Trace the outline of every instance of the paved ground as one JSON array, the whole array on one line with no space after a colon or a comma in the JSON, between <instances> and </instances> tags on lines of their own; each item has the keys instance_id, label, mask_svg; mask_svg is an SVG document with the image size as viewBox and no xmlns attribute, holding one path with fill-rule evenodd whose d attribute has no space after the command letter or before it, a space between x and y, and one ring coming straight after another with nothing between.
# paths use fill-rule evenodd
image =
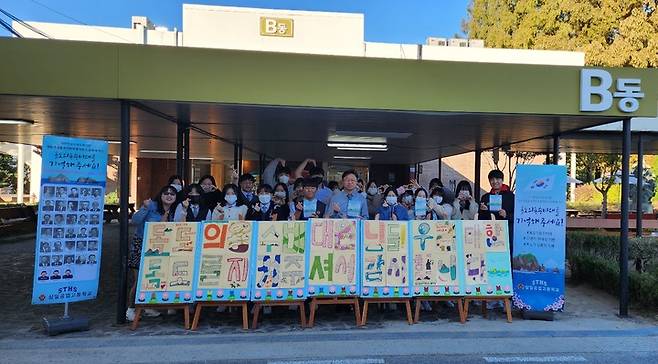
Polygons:
<instances>
[{"instance_id":1,"label":"paved ground","mask_svg":"<svg viewBox=\"0 0 658 364\"><path fill-rule=\"evenodd\" d=\"M495 312L488 320L473 314L466 325L459 324L455 310L440 306L430 313L424 313L419 324L407 326L401 311L391 312L372 310L367 327L355 329L352 312L321 306L314 329L299 329L297 312L281 308L265 318L258 330L242 331L238 312L218 313L210 310L202 315L201 328L197 332L183 331L181 315L146 319L136 332L129 331L126 325L115 326L117 239L118 225L107 225L105 230L100 291L98 300L72 304L71 313L88 315L93 323L89 332L71 333L51 338L44 336L40 320L43 315L53 317L61 314L62 306L32 306L30 302L34 243L30 238L0 243L0 275L8 278L0 289L6 311L0 324L0 362L87 362L91 359L98 363L111 362L214 362L227 360L260 362L302 360L310 363L349 358L345 363L449 362L620 362L632 357L634 362L656 362L658 357L658 329L656 317L632 313L631 318L621 319L616 316L617 302L613 297L585 286L568 286L566 311L557 315L557 321L525 321L516 316L513 323L507 324L502 312Z\"/></svg>"}]
</instances>

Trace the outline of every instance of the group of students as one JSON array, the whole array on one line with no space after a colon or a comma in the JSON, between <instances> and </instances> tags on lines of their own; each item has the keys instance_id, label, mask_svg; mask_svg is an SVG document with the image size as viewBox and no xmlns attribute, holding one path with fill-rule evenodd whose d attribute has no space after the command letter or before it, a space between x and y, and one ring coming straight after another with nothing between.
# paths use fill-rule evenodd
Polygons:
<instances>
[{"instance_id":1,"label":"group of students","mask_svg":"<svg viewBox=\"0 0 658 364\"><path fill-rule=\"evenodd\" d=\"M177 175L171 176L166 184L155 197L144 201L141 207L133 216L134 234L130 248L128 265L132 272L133 282L129 298L134 298L142 248L142 238L146 222L197 222L209 220L304 221L310 218L348 218L386 220L481 220L500 219L512 221L514 195L503 182L503 173L498 170L491 171L488 176L492 189L479 202L475 200L472 187L468 181L459 182L455 191L445 188L438 178L431 179L428 191L413 180L407 185L396 187L385 185L378 186L374 180L364 184L355 170L347 170L342 175L342 185L335 182L325 183L325 171L311 159L304 160L293 173L283 159L274 159L264 170L261 183L255 188L256 179L249 172L238 177L238 184L230 183L219 189L212 175L202 176L198 182L184 186L183 179ZM134 308L129 308L126 316L129 321L134 318ZM160 312L147 310L146 315L157 316ZM302 176L308 167L307 178Z\"/></svg>"}]
</instances>

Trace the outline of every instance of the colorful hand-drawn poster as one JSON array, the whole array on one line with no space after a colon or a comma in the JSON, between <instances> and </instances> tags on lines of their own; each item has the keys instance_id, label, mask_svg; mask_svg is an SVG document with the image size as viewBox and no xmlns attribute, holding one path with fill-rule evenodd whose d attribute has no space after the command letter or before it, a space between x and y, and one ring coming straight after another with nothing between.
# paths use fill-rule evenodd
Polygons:
<instances>
[{"instance_id":1,"label":"colorful hand-drawn poster","mask_svg":"<svg viewBox=\"0 0 658 364\"><path fill-rule=\"evenodd\" d=\"M39 203L32 300L32 304L49 304L82 301L96 298L99 278L103 229L103 217L107 161L107 142L103 141L51 136L45 136L43 140L42 157L41 197Z\"/></svg>"},{"instance_id":2,"label":"colorful hand-drawn poster","mask_svg":"<svg viewBox=\"0 0 658 364\"><path fill-rule=\"evenodd\" d=\"M357 225L359 221L351 219L310 219L307 225L307 288L308 296L349 296L358 294L360 265L357 258L359 242Z\"/></svg>"},{"instance_id":3,"label":"colorful hand-drawn poster","mask_svg":"<svg viewBox=\"0 0 658 364\"><path fill-rule=\"evenodd\" d=\"M389 221L372 220L361 222L361 236L362 240L360 257L361 265L361 297L377 298L386 297L411 297L411 271L409 267L411 257L407 231L409 224L405 221Z\"/></svg>"},{"instance_id":4,"label":"colorful hand-drawn poster","mask_svg":"<svg viewBox=\"0 0 658 364\"><path fill-rule=\"evenodd\" d=\"M514 244L513 270L514 290L513 302L516 307L525 310L548 311L561 311L565 303L564 288L566 208L566 167L554 165L523 165L518 168L515 199Z\"/></svg>"},{"instance_id":5,"label":"colorful hand-drawn poster","mask_svg":"<svg viewBox=\"0 0 658 364\"><path fill-rule=\"evenodd\" d=\"M508 222L504 220L468 221L461 221L463 233L463 243L462 258L464 262L462 274L464 275L465 295L470 296L512 296L512 281L510 259L508 231Z\"/></svg>"},{"instance_id":6,"label":"colorful hand-drawn poster","mask_svg":"<svg viewBox=\"0 0 658 364\"><path fill-rule=\"evenodd\" d=\"M251 261L252 257L252 239L255 233L256 225L250 221L230 221L226 222L208 222L202 223L200 236L197 249L197 270L194 287L196 301L242 301L250 299L250 293L251 277L250 270L253 266Z\"/></svg>"},{"instance_id":7,"label":"colorful hand-drawn poster","mask_svg":"<svg viewBox=\"0 0 658 364\"><path fill-rule=\"evenodd\" d=\"M148 222L145 228L135 302L139 304L175 304L192 302L192 280L194 275L195 259L195 247L198 233L199 223L193 222L178 223L168 222Z\"/></svg>"},{"instance_id":8,"label":"colorful hand-drawn poster","mask_svg":"<svg viewBox=\"0 0 658 364\"><path fill-rule=\"evenodd\" d=\"M464 294L462 269L463 261L460 254L461 248L461 234L459 221L443 220L416 220L409 222L410 230L409 237L413 255L413 288L415 296L460 296Z\"/></svg>"},{"instance_id":9,"label":"colorful hand-drawn poster","mask_svg":"<svg viewBox=\"0 0 658 364\"><path fill-rule=\"evenodd\" d=\"M263 221L258 223L256 249L253 249L255 266L252 270L252 300L259 301L304 300L306 296L305 287L305 278L306 256L305 251L306 221Z\"/></svg>"}]
</instances>

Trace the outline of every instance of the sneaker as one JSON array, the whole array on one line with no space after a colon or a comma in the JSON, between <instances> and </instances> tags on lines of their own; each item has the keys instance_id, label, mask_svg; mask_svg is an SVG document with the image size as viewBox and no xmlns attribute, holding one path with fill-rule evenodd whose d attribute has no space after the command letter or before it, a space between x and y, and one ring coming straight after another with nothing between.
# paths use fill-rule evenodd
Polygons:
<instances>
[{"instance_id":1,"label":"sneaker","mask_svg":"<svg viewBox=\"0 0 658 364\"><path fill-rule=\"evenodd\" d=\"M147 317L157 317L161 315L161 313L160 312L153 309L146 309L144 310L143 311L143 315Z\"/></svg>"},{"instance_id":2,"label":"sneaker","mask_svg":"<svg viewBox=\"0 0 658 364\"><path fill-rule=\"evenodd\" d=\"M172 309L168 309L167 311L167 315L174 315L178 312L176 310Z\"/></svg>"},{"instance_id":3,"label":"sneaker","mask_svg":"<svg viewBox=\"0 0 658 364\"><path fill-rule=\"evenodd\" d=\"M263 307L263 314L268 315L272 314L272 307L268 306L264 306L266 307Z\"/></svg>"},{"instance_id":4,"label":"sneaker","mask_svg":"<svg viewBox=\"0 0 658 364\"><path fill-rule=\"evenodd\" d=\"M421 309L424 311L432 311L432 307L430 303L427 301L422 301Z\"/></svg>"},{"instance_id":5,"label":"sneaker","mask_svg":"<svg viewBox=\"0 0 658 364\"><path fill-rule=\"evenodd\" d=\"M134 321L135 317L135 308L128 308L126 312L126 320L131 322Z\"/></svg>"}]
</instances>

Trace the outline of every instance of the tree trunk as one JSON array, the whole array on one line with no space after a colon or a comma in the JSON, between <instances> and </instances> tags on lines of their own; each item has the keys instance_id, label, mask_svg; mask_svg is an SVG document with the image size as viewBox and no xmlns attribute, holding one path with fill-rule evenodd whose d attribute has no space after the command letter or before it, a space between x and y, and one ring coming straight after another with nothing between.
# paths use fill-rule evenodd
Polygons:
<instances>
[{"instance_id":1,"label":"tree trunk","mask_svg":"<svg viewBox=\"0 0 658 364\"><path fill-rule=\"evenodd\" d=\"M607 190L606 192L602 192L602 210L601 217L605 219L606 217L607 219Z\"/></svg>"}]
</instances>

